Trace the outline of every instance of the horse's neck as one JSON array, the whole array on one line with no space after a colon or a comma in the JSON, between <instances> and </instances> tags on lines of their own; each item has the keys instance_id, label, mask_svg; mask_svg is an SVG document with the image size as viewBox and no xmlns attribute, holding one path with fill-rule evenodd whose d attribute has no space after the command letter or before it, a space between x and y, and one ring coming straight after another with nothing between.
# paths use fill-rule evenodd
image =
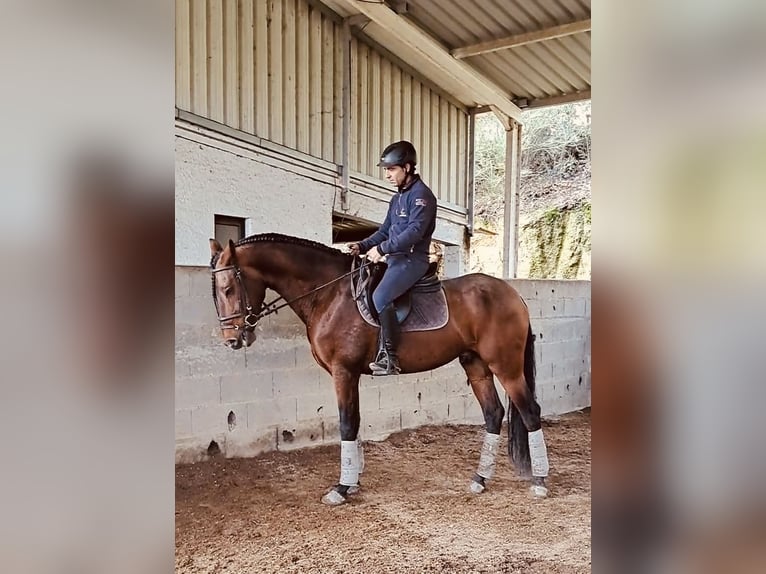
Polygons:
<instances>
[{"instance_id":1,"label":"horse's neck","mask_svg":"<svg viewBox=\"0 0 766 574\"><path fill-rule=\"evenodd\" d=\"M319 265L325 258L320 254L311 259L312 264L306 265L307 257L301 253L292 253L281 245L275 244L266 249L254 249L251 263L263 277L268 288L276 292L288 302L298 299L290 306L305 324L309 323L316 300L332 295L334 284L318 291L313 295L302 297L314 289L331 281L343 273L336 270L336 265Z\"/></svg>"}]
</instances>

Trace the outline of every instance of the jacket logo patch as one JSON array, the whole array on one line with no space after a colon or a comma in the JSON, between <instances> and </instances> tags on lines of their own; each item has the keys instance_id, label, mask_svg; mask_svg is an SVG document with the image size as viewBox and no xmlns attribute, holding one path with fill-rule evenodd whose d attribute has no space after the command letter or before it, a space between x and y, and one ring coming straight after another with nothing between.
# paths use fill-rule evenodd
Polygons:
<instances>
[{"instance_id":1,"label":"jacket logo patch","mask_svg":"<svg viewBox=\"0 0 766 574\"><path fill-rule=\"evenodd\" d=\"M415 198L415 205L417 206L421 206L425 207L427 204L426 200L421 198L417 198L416 200Z\"/></svg>"}]
</instances>

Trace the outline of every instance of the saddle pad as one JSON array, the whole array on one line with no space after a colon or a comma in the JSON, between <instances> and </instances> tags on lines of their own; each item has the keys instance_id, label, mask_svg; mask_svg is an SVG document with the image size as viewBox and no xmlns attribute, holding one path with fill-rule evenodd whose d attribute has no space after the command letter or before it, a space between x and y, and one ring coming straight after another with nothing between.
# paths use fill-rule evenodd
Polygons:
<instances>
[{"instance_id":1,"label":"saddle pad","mask_svg":"<svg viewBox=\"0 0 766 574\"><path fill-rule=\"evenodd\" d=\"M402 332L437 330L445 326L449 319L449 312L443 287L437 291L428 293L415 292L411 293L411 311L400 327ZM379 327L379 323L372 316L363 301L363 296L356 301L359 312L366 322L372 326Z\"/></svg>"}]
</instances>

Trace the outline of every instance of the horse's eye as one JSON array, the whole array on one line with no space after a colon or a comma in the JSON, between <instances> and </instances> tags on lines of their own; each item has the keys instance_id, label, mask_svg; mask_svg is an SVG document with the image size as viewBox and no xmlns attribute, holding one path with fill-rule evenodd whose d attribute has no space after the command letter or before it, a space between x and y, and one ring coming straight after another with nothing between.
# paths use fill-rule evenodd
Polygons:
<instances>
[{"instance_id":1,"label":"horse's eye","mask_svg":"<svg viewBox=\"0 0 766 574\"><path fill-rule=\"evenodd\" d=\"M224 295L228 297L229 296L230 296L233 290L234 289L230 286L228 286L224 288Z\"/></svg>"}]
</instances>

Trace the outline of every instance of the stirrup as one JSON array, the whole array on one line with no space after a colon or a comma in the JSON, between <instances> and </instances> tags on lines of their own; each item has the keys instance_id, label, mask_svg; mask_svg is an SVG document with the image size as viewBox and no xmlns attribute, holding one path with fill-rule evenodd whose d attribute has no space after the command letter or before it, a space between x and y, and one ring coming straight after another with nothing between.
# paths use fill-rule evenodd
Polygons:
<instances>
[{"instance_id":1,"label":"stirrup","mask_svg":"<svg viewBox=\"0 0 766 574\"><path fill-rule=\"evenodd\" d=\"M381 376L396 375L400 373L401 371L398 361L392 361L389 354L385 353L382 359L377 360L369 365L373 376Z\"/></svg>"}]
</instances>

